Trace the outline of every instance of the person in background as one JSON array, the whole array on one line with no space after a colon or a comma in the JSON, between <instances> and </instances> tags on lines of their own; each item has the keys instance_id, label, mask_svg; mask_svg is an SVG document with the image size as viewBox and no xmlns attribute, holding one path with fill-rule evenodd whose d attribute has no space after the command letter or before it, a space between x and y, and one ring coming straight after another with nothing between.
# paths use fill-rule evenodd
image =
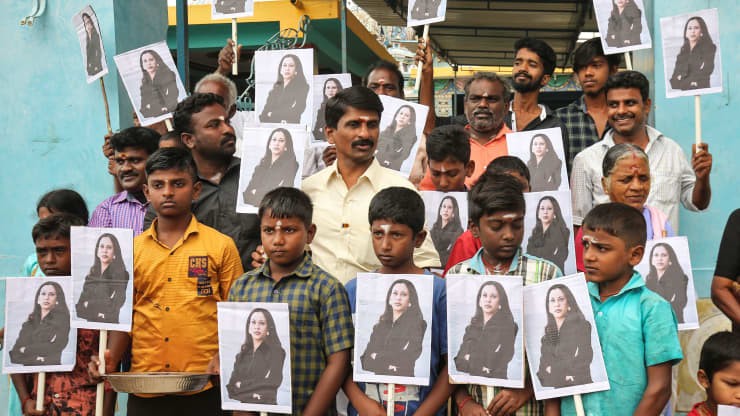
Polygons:
<instances>
[{"instance_id":1,"label":"person in background","mask_svg":"<svg viewBox=\"0 0 740 416\"><path fill-rule=\"evenodd\" d=\"M740 209L732 212L728 219L724 230L717 257L717 262L711 287L711 296L713 303L732 321L733 332L740 334L740 258L737 254L740 250Z\"/></svg>"},{"instance_id":2,"label":"person in background","mask_svg":"<svg viewBox=\"0 0 740 416\"><path fill-rule=\"evenodd\" d=\"M740 407L740 335L724 331L716 333L709 337L705 342L701 350L697 379L706 392L707 399L694 405L692 411L686 416L718 416L718 405Z\"/></svg>"},{"instance_id":3,"label":"person in background","mask_svg":"<svg viewBox=\"0 0 740 416\"><path fill-rule=\"evenodd\" d=\"M436 191L443 192L466 192L465 180L472 175L475 168L475 162L470 159L470 148L468 134L463 127L455 125L448 125L434 128L427 137L426 145L428 166L431 181Z\"/></svg>"}]
</instances>

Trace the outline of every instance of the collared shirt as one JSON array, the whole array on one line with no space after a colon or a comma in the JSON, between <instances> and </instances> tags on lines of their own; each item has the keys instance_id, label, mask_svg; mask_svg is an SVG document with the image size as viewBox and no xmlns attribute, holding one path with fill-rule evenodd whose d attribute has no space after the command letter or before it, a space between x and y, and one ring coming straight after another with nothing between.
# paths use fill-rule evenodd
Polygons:
<instances>
[{"instance_id":1,"label":"collared shirt","mask_svg":"<svg viewBox=\"0 0 740 416\"><path fill-rule=\"evenodd\" d=\"M601 140L594 120L588 113L583 95L573 102L564 107L559 108L554 111L555 116L560 118L568 133L568 165L571 166L575 156L584 149ZM609 128L608 122L603 130L603 136Z\"/></svg>"},{"instance_id":2,"label":"collared shirt","mask_svg":"<svg viewBox=\"0 0 740 416\"><path fill-rule=\"evenodd\" d=\"M667 215L675 231L679 232L679 201L687 210L700 211L692 202L696 177L690 163L677 143L650 126L646 126L649 141L645 150L648 156L651 179L651 187L646 204L658 208ZM590 146L575 157L571 177L571 191L573 202L573 223L579 226L588 212L597 205L610 201L601 184L603 159L608 150L615 145L613 135L615 130L610 130L605 135L604 139Z\"/></svg>"},{"instance_id":3,"label":"collared shirt","mask_svg":"<svg viewBox=\"0 0 740 416\"><path fill-rule=\"evenodd\" d=\"M251 269L251 254L260 243L261 238L258 217L254 214L236 213L236 206L241 159L234 157L222 177L219 183L214 183L203 177L199 173L198 177L202 185L201 192L197 200L193 203L192 210L199 222L212 228L232 238L238 249L242 261L242 265L245 270ZM144 229L148 228L156 214L152 206L148 208L144 222Z\"/></svg>"},{"instance_id":4,"label":"collared shirt","mask_svg":"<svg viewBox=\"0 0 740 416\"><path fill-rule=\"evenodd\" d=\"M348 189L337 168L337 162L303 181L302 188L310 197L314 206L313 220L317 226L317 233L311 245L313 260L323 269L327 271L344 283L348 282L360 272L369 272L381 266L373 250L368 214L370 202L374 195L381 190L389 187L398 186L415 190L412 184L393 170L382 167L374 158L371 164L352 187ZM429 232L421 247L415 250L414 261L418 267L427 268L440 267L440 261Z\"/></svg>"},{"instance_id":5,"label":"collared shirt","mask_svg":"<svg viewBox=\"0 0 740 416\"><path fill-rule=\"evenodd\" d=\"M538 104L541 111L539 116L532 120L522 131L528 131L552 128L560 128L561 132L568 174L570 173L570 165L571 157L568 131L560 118L556 116L554 112L546 105L542 104ZM505 119L505 124L515 132L517 131L516 124L516 115L513 109L513 99L510 103L508 112Z\"/></svg>"},{"instance_id":6,"label":"collared shirt","mask_svg":"<svg viewBox=\"0 0 740 416\"><path fill-rule=\"evenodd\" d=\"M346 290L339 281L313 263L310 254L304 254L304 258L293 273L282 278L277 282L271 278L269 259L262 267L250 271L237 279L234 283L228 297L228 301L245 302L265 302L288 303L290 318L292 403L293 415L300 415L307 404L325 368L330 355L353 347L354 337L352 318ZM332 403L327 411L326 415L336 415L336 406Z\"/></svg>"},{"instance_id":7,"label":"collared shirt","mask_svg":"<svg viewBox=\"0 0 740 416\"><path fill-rule=\"evenodd\" d=\"M505 275L516 276L522 276L524 285L539 283L563 276L561 272L557 266L548 261L525 253L519 248L513 258L509 269ZM483 247L473 257L457 264L448 270L447 274L480 275L488 274L482 259ZM533 396L528 402L515 413L516 416L540 416L544 414L544 402L537 401ZM483 394L485 390L478 385L467 385L468 391L479 404L484 402ZM502 388L495 387L493 392L497 394ZM525 377L529 378L529 371L525 367Z\"/></svg>"},{"instance_id":8,"label":"collared shirt","mask_svg":"<svg viewBox=\"0 0 740 416\"><path fill-rule=\"evenodd\" d=\"M668 362L676 365L683 357L677 331L677 321L670 304L659 295L649 290L639 272L634 271L630 280L617 294L601 302L598 283L588 282L588 288L602 351L611 390L590 393L582 395L586 415L632 416L641 399L647 386L647 367ZM561 415L576 415L572 397L563 397L561 403Z\"/></svg>"},{"instance_id":9,"label":"collared shirt","mask_svg":"<svg viewBox=\"0 0 740 416\"><path fill-rule=\"evenodd\" d=\"M237 249L230 238L209 227L202 224L193 216L182 238L171 248L157 239L156 222L134 240L134 288L132 336L132 371L205 371L209 362L218 352L217 303L226 299L233 281L243 272Z\"/></svg>"},{"instance_id":10,"label":"collared shirt","mask_svg":"<svg viewBox=\"0 0 740 416\"><path fill-rule=\"evenodd\" d=\"M102 201L94 210L88 224L89 227L118 228L125 228L133 230L134 236L138 236L143 230L143 222L149 202L142 203L125 190Z\"/></svg>"}]
</instances>

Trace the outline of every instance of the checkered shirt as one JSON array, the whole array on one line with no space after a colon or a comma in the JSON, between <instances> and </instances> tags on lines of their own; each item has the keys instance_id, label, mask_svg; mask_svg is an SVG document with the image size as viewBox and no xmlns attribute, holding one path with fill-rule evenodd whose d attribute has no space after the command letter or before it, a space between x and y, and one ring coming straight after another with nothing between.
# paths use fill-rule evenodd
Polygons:
<instances>
[{"instance_id":1,"label":"checkered shirt","mask_svg":"<svg viewBox=\"0 0 740 416\"><path fill-rule=\"evenodd\" d=\"M583 96L581 96L573 102L566 106L559 108L554 111L555 116L559 118L567 129L568 137L569 154L568 166L572 168L572 162L576 155L583 150L601 139L598 133L596 125L592 117L588 114ZM608 123L604 130L605 133L609 128Z\"/></svg>"}]
</instances>

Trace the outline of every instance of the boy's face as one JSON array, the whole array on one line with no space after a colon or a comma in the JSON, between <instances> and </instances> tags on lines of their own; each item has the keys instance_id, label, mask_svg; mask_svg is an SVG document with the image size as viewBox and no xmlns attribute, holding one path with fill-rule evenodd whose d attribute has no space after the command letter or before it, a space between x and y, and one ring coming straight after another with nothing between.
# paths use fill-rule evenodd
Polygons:
<instances>
[{"instance_id":1,"label":"boy's face","mask_svg":"<svg viewBox=\"0 0 740 416\"><path fill-rule=\"evenodd\" d=\"M35 247L39 266L46 276L69 276L71 273L71 258L70 239L65 237L58 236L48 238L40 237L35 242Z\"/></svg>"},{"instance_id":2,"label":"boy's face","mask_svg":"<svg viewBox=\"0 0 740 416\"><path fill-rule=\"evenodd\" d=\"M466 164L448 156L442 162L429 159L428 164L430 172L430 178L435 187L436 191L445 192L451 192L464 191L465 187L464 183L466 178L471 176L474 170L475 162L471 160Z\"/></svg>"},{"instance_id":3,"label":"boy's face","mask_svg":"<svg viewBox=\"0 0 740 416\"><path fill-rule=\"evenodd\" d=\"M157 170L151 173L147 179L147 183L144 188L145 194L159 216L172 217L182 216L191 211L192 201L198 198L201 188L201 182L194 183L192 178L190 172L184 170L172 169L167 170Z\"/></svg>"},{"instance_id":4,"label":"boy's face","mask_svg":"<svg viewBox=\"0 0 740 416\"><path fill-rule=\"evenodd\" d=\"M588 281L599 283L610 282L618 279L631 277L633 269L640 261L644 252L644 246L640 245L629 248L623 240L602 230L593 230L583 227L583 255L586 277Z\"/></svg>"},{"instance_id":5,"label":"boy's face","mask_svg":"<svg viewBox=\"0 0 740 416\"><path fill-rule=\"evenodd\" d=\"M714 373L711 383L703 369L698 371L698 379L701 385L705 388L708 398L715 405L726 405L740 407L740 361L734 361L728 366Z\"/></svg>"},{"instance_id":6,"label":"boy's face","mask_svg":"<svg viewBox=\"0 0 740 416\"><path fill-rule=\"evenodd\" d=\"M588 64L581 68L576 73L579 81L585 94L591 96L596 96L602 92L606 84L608 77L616 72L616 67L610 67L608 61L605 56L595 56Z\"/></svg>"},{"instance_id":7,"label":"boy's face","mask_svg":"<svg viewBox=\"0 0 740 416\"><path fill-rule=\"evenodd\" d=\"M116 174L120 182L123 189L131 193L140 193L144 184L146 183L146 175L145 171L146 163L149 154L144 148L136 147L125 147L122 152L115 151L114 155L114 159L116 166Z\"/></svg>"},{"instance_id":8,"label":"boy's face","mask_svg":"<svg viewBox=\"0 0 740 416\"><path fill-rule=\"evenodd\" d=\"M313 224L307 228L303 221L297 217L276 218L272 217L272 210L267 210L262 217L260 224L262 244L265 252L271 262L281 266L286 266L291 265L301 260L303 255L305 246L311 243L316 232L316 226Z\"/></svg>"},{"instance_id":9,"label":"boy's face","mask_svg":"<svg viewBox=\"0 0 740 416\"><path fill-rule=\"evenodd\" d=\"M387 268L396 268L401 267L409 262L413 262L413 255L414 249L421 246L426 236L426 231L423 230L414 235L412 228L404 224L398 224L386 219L374 220L371 226L372 241L375 254L383 266Z\"/></svg>"},{"instance_id":10,"label":"boy's face","mask_svg":"<svg viewBox=\"0 0 740 416\"><path fill-rule=\"evenodd\" d=\"M477 224L473 222L470 229L473 236L480 239L485 252L490 256L493 261L501 263L508 262L516 253L522 243L524 222L524 213L515 211L497 211L489 215L485 214L481 216Z\"/></svg>"}]
</instances>

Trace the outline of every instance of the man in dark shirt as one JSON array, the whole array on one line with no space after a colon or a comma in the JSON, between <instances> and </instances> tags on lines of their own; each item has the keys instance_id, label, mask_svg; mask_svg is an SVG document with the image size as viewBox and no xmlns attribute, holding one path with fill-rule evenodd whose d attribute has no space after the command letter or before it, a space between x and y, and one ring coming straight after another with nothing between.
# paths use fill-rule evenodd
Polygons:
<instances>
[{"instance_id":1,"label":"man in dark shirt","mask_svg":"<svg viewBox=\"0 0 740 416\"><path fill-rule=\"evenodd\" d=\"M245 270L251 270L251 254L259 244L260 240L259 220L256 214L242 214L235 212L241 159L234 157L236 139L233 128L229 124L229 119L222 97L211 93L196 93L179 103L174 113L174 126L176 131L180 132L182 141L192 153L198 172L198 178L203 183L200 195L193 205L193 212L199 222L211 227L232 238L237 246ZM150 205L144 223L144 229L148 228L156 214Z\"/></svg>"}]
</instances>

